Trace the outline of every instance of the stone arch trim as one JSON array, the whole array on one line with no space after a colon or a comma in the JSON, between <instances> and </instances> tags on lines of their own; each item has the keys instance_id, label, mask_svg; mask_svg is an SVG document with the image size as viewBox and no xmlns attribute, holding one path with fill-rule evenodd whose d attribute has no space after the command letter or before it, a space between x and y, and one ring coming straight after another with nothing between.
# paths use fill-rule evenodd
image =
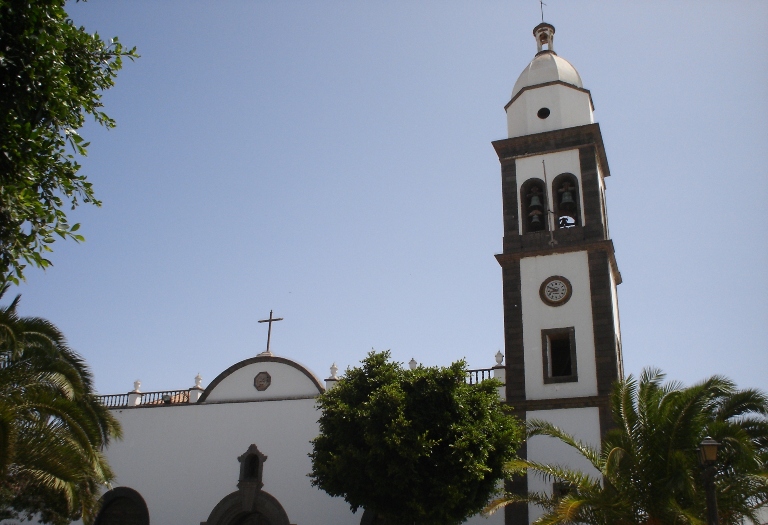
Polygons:
<instances>
[{"instance_id":1,"label":"stone arch trim","mask_svg":"<svg viewBox=\"0 0 768 525\"><path fill-rule=\"evenodd\" d=\"M243 519L255 514L264 519L270 525L291 525L286 513L279 501L267 492L259 491L255 503L251 509L247 509L248 505L244 499L242 491L237 490L224 497L214 508L206 521L200 525L236 525Z\"/></svg>"},{"instance_id":2,"label":"stone arch trim","mask_svg":"<svg viewBox=\"0 0 768 525\"><path fill-rule=\"evenodd\" d=\"M323 393L325 389L317 377L305 367L291 360L285 358L273 356L257 356L239 362L231 366L216 377L208 386L204 391L198 401L198 403L203 403L218 384L222 382L227 377L239 369L254 363L271 362L280 363L295 368L304 374L315 386L318 390L318 393Z\"/></svg>"},{"instance_id":3,"label":"stone arch trim","mask_svg":"<svg viewBox=\"0 0 768 525\"><path fill-rule=\"evenodd\" d=\"M148 508L142 496L136 491L128 487L117 487L106 492L100 499L100 508L93 525L149 525L150 521ZM110 510L115 511L118 505L127 505L126 509L132 511L129 516L124 515L116 520L114 516L110 516Z\"/></svg>"}]
</instances>

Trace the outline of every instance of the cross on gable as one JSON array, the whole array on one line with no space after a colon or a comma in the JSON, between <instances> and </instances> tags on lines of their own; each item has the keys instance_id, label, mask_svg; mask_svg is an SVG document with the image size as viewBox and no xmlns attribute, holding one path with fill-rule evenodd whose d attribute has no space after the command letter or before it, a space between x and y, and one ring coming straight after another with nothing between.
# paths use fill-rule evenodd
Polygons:
<instances>
[{"instance_id":1,"label":"cross on gable","mask_svg":"<svg viewBox=\"0 0 768 525\"><path fill-rule=\"evenodd\" d=\"M270 350L270 346L272 323L274 322L283 320L283 318L273 318L273 312L274 311L270 310L269 318L264 320L259 320L258 323L269 323L268 331L267 346L265 352L263 352L259 355L272 355Z\"/></svg>"}]
</instances>

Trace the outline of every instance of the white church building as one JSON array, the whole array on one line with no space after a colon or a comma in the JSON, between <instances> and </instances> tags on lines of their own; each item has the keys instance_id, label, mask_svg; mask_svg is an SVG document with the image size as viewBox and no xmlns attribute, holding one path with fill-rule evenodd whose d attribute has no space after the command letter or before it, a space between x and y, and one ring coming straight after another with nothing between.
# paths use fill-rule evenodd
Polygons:
<instances>
[{"instance_id":1,"label":"white church building","mask_svg":"<svg viewBox=\"0 0 768 525\"><path fill-rule=\"evenodd\" d=\"M506 384L501 396L521 419L545 419L595 446L610 424L608 398L612 383L622 376L621 342L616 287L621 281L608 228L605 199L605 180L610 174L599 126L594 122L592 98L574 67L553 51L554 27L542 22L534 30L538 53L517 79L507 106L508 138L492 142L501 164L504 234L502 253L496 256L502 271L504 315L505 355L499 354L496 367L474 372L472 377L496 375ZM316 374L291 359L266 352L225 369L204 388L199 376L189 390L144 393L137 382L131 393L101 396L123 427L124 439L113 443L105 453L116 475L115 487L104 494L96 525L356 525L373 521L362 512L353 514L342 498L333 498L309 484L311 440L318 434L316 397L336 382L335 369L329 379L320 380ZM538 436L523 446L520 454L536 460L583 466L564 445ZM527 525L541 514L533 505L501 512L489 518L474 516L468 523ZM513 484L512 490L559 490L531 476Z\"/></svg>"}]
</instances>

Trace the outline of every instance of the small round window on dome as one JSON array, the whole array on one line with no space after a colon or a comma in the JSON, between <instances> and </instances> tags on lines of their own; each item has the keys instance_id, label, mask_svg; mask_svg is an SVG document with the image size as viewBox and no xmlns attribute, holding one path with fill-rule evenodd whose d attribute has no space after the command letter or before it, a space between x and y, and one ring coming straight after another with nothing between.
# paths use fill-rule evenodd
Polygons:
<instances>
[{"instance_id":1,"label":"small round window on dome","mask_svg":"<svg viewBox=\"0 0 768 525\"><path fill-rule=\"evenodd\" d=\"M540 109L539 109L537 113L537 116L541 119L546 119L550 114L551 113L549 108L544 107Z\"/></svg>"}]
</instances>

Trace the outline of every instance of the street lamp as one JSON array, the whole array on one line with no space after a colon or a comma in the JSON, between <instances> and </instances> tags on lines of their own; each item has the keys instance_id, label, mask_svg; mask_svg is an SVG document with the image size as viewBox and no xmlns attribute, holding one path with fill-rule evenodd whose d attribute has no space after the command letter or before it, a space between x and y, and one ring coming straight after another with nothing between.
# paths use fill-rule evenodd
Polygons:
<instances>
[{"instance_id":1,"label":"street lamp","mask_svg":"<svg viewBox=\"0 0 768 525\"><path fill-rule=\"evenodd\" d=\"M703 468L704 486L705 484L707 511L707 525L719 525L715 487L714 481L716 469L715 464L720 443L708 436L700 443L700 447L697 450L699 461Z\"/></svg>"}]
</instances>

